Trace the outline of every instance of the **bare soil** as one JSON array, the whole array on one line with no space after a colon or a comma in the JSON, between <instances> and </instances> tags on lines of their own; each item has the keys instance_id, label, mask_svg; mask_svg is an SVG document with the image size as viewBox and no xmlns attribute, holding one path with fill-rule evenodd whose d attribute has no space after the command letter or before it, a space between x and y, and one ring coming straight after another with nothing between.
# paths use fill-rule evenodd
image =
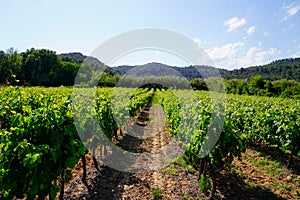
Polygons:
<instances>
[{"instance_id":1,"label":"bare soil","mask_svg":"<svg viewBox=\"0 0 300 200\"><path fill-rule=\"evenodd\" d=\"M134 173L119 171L104 165L102 161L98 161L99 168L96 170L91 154L86 154L87 166L87 177L82 181L83 171L82 161L80 161L72 171L73 177L69 183L65 186L64 199L103 199L107 200L124 199L155 199L154 195L150 193L153 188L160 188L163 194L158 199L209 199L209 190L206 194L202 192L198 185L197 179L198 177L197 173L188 173L184 167L175 162L174 166L176 173L167 173L165 169L169 167L168 166L152 171ZM230 168L219 170L216 175L217 185L215 199L297 199L300 192L298 179L300 182L299 169L300 171L299 159L295 159L291 169L279 176L273 177L266 173L258 167L253 165L251 160L256 159L260 159L266 156L271 157L278 158L275 151L267 152L262 151L258 156L256 148L249 148L243 155L241 160L235 160ZM117 145L127 151L136 153L151 152L157 151L170 143L171 139L164 127L165 116L162 108L157 104L145 108L139 115L139 116L131 121L132 126L151 127L137 138L128 134L128 129L123 131L124 134ZM277 184L286 185L287 190L276 189ZM285 157L280 157L284 163L288 159ZM138 160L139 164L142 168L144 163Z\"/></svg>"}]
</instances>

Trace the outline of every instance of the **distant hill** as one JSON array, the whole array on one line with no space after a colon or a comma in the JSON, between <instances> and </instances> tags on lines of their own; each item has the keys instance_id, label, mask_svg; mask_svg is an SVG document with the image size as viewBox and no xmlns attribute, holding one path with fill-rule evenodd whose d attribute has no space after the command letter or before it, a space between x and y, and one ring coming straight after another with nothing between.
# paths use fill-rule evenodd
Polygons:
<instances>
[{"instance_id":1,"label":"distant hill","mask_svg":"<svg viewBox=\"0 0 300 200\"><path fill-rule=\"evenodd\" d=\"M278 80L282 79L293 80L300 82L300 58L287 58L289 59L285 59L274 61L268 64L259 66L254 66L246 68L237 69L230 71L222 76L226 79L245 79L249 80L252 76L257 75L261 75L264 79L269 80Z\"/></svg>"},{"instance_id":2,"label":"distant hill","mask_svg":"<svg viewBox=\"0 0 300 200\"><path fill-rule=\"evenodd\" d=\"M116 67L112 68L122 75L126 73L127 74L138 76L144 76L148 75L159 76L166 76L170 75L181 76L185 77L189 79L200 78L206 78L215 76L219 76L228 73L228 70L215 68L216 67L204 66L195 66L183 67L169 66L164 64L153 62L154 63L149 63L144 65L132 66L128 66L128 65Z\"/></svg>"},{"instance_id":3,"label":"distant hill","mask_svg":"<svg viewBox=\"0 0 300 200\"><path fill-rule=\"evenodd\" d=\"M257 66L252 66L250 67L232 70L220 69L215 67L207 66L194 66L182 67L170 66L156 62L150 63L144 65L132 66L127 65L115 67L110 67L106 66L107 68L105 71L111 75L120 74L120 75L129 74L137 76L146 76L151 75L156 76L179 75L185 77L189 79L200 78L205 78L217 76L221 75L224 79L245 79L250 80L251 77L255 75L261 75L264 79L269 80L278 80L282 79L293 80L300 82L300 58L286 58L288 59L277 60L265 65ZM85 60L94 63L105 66L103 63L96 58L84 55L78 52L70 53L60 54L59 57L65 62L74 62L80 64Z\"/></svg>"},{"instance_id":4,"label":"distant hill","mask_svg":"<svg viewBox=\"0 0 300 200\"><path fill-rule=\"evenodd\" d=\"M64 63L65 62L70 62L79 64L79 65L83 63L83 61L92 63L97 65L102 66L105 68L105 72L109 74L110 75L116 75L117 73L116 71L111 68L107 66L96 58L95 57L87 56L86 56L79 52L73 52L71 53L63 53L58 55Z\"/></svg>"},{"instance_id":5,"label":"distant hill","mask_svg":"<svg viewBox=\"0 0 300 200\"><path fill-rule=\"evenodd\" d=\"M89 61L102 65L104 65L104 63L103 63L96 58L90 56L86 56L79 52L74 52L70 53L64 53L57 55L63 60L61 61L68 62L74 62L78 64L80 64L86 59L88 61Z\"/></svg>"}]
</instances>

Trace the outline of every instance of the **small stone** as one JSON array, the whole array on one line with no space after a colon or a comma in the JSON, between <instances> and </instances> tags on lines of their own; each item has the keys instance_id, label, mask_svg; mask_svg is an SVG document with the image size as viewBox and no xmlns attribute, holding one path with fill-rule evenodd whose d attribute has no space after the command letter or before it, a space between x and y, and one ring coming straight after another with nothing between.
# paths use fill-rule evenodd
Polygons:
<instances>
[{"instance_id":1,"label":"small stone","mask_svg":"<svg viewBox=\"0 0 300 200\"><path fill-rule=\"evenodd\" d=\"M286 177L286 181L291 181L292 179L292 175L291 177L290 175Z\"/></svg>"}]
</instances>

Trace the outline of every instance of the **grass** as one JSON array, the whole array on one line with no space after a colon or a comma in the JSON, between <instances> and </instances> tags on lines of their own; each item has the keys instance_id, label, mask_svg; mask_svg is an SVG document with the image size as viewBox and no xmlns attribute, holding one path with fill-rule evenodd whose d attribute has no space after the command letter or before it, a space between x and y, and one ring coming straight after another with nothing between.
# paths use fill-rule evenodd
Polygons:
<instances>
[{"instance_id":1,"label":"grass","mask_svg":"<svg viewBox=\"0 0 300 200\"><path fill-rule=\"evenodd\" d=\"M244 175L242 171L234 167L231 168L231 173L239 175L240 177L244 177Z\"/></svg>"},{"instance_id":2,"label":"grass","mask_svg":"<svg viewBox=\"0 0 300 200\"><path fill-rule=\"evenodd\" d=\"M243 161L238 161L244 165L250 162L250 166L249 167L253 169L249 172L249 168L236 168L234 165L231 169L231 173L237 174L245 180L245 182L250 188L260 191L260 190L256 188L264 188L279 196L286 198L286 197L298 199L298 191L300 191L300 188L298 184L296 184L300 182L299 176L289 169L281 162L277 160L273 160L270 156L267 156L257 151L249 151L244 154L245 160ZM254 168L255 171L254 178L252 174ZM258 196L261 194L257 194Z\"/></svg>"},{"instance_id":3,"label":"grass","mask_svg":"<svg viewBox=\"0 0 300 200\"><path fill-rule=\"evenodd\" d=\"M183 156L180 156L175 162L184 168L185 171L189 173L196 173L197 171L193 166L188 163L186 158L184 154Z\"/></svg>"},{"instance_id":4,"label":"grass","mask_svg":"<svg viewBox=\"0 0 300 200\"><path fill-rule=\"evenodd\" d=\"M176 175L178 172L177 168L176 170L176 165L178 165L182 167L186 172L191 173L193 174L197 172L197 171L193 166L189 164L184 154L183 156L181 156L176 159L167 159L163 161L166 163L172 163L167 168L163 170L164 173L173 174L171 175Z\"/></svg>"},{"instance_id":5,"label":"grass","mask_svg":"<svg viewBox=\"0 0 300 200\"><path fill-rule=\"evenodd\" d=\"M198 184L201 190L205 193L207 193L208 190L211 189L212 185L208 177L209 176L207 176L203 174L202 174L198 182Z\"/></svg>"},{"instance_id":6,"label":"grass","mask_svg":"<svg viewBox=\"0 0 300 200\"><path fill-rule=\"evenodd\" d=\"M172 162L172 164L163 170L163 173L171 174L172 175L176 175L178 173L176 168L175 167L175 166Z\"/></svg>"},{"instance_id":7,"label":"grass","mask_svg":"<svg viewBox=\"0 0 300 200\"><path fill-rule=\"evenodd\" d=\"M283 173L288 171L284 165L278 161L269 159L268 157L264 157L258 152L256 152L255 155L256 157L249 157L250 160L252 165L258 167L262 170L267 174L271 176L278 176ZM258 156L260 158L257 158Z\"/></svg>"},{"instance_id":8,"label":"grass","mask_svg":"<svg viewBox=\"0 0 300 200\"><path fill-rule=\"evenodd\" d=\"M154 188L152 188L150 189L150 193L154 198L155 199L161 199L163 191L161 191L163 190L158 187Z\"/></svg>"},{"instance_id":9,"label":"grass","mask_svg":"<svg viewBox=\"0 0 300 200\"><path fill-rule=\"evenodd\" d=\"M152 98L152 99L151 103L154 104L159 103L159 98L155 96Z\"/></svg>"},{"instance_id":10,"label":"grass","mask_svg":"<svg viewBox=\"0 0 300 200\"><path fill-rule=\"evenodd\" d=\"M253 188L257 187L257 184L255 182L249 181L248 183L247 181L247 185L251 188Z\"/></svg>"}]
</instances>

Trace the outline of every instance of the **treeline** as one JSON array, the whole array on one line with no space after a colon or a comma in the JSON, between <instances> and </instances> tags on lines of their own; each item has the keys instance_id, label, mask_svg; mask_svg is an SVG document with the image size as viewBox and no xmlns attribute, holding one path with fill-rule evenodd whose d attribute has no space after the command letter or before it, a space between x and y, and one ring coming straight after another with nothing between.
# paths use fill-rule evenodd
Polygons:
<instances>
[{"instance_id":1,"label":"treeline","mask_svg":"<svg viewBox=\"0 0 300 200\"><path fill-rule=\"evenodd\" d=\"M54 51L43 49L38 50L34 49L30 49L25 52L19 53L15 50L11 48L7 50L7 52L0 51L0 84L20 85L39 86L49 86L70 85L74 82L74 78L79 68L79 64L72 62L66 62L59 58L59 57Z\"/></svg>"},{"instance_id":2,"label":"treeline","mask_svg":"<svg viewBox=\"0 0 300 200\"><path fill-rule=\"evenodd\" d=\"M250 81L240 79L222 80L224 79L212 78L206 79L206 80L198 78L191 80L191 85L194 89L199 90L210 90L206 85L213 85L216 87L221 89L212 89L218 91L222 91L223 87L224 87L226 93L238 94L243 95L254 95L261 96L276 97L291 98L295 98L300 99L300 83L293 80L287 80L285 79L272 81L266 80L260 75L250 77Z\"/></svg>"},{"instance_id":3,"label":"treeline","mask_svg":"<svg viewBox=\"0 0 300 200\"><path fill-rule=\"evenodd\" d=\"M300 58L287 58L289 59L285 59L274 61L266 65L249 67L247 68L236 69L228 72L222 76L226 79L245 79L250 80L250 78L256 75L261 75L264 79L273 81L276 80L286 79L289 80L294 80L298 82L300 82Z\"/></svg>"},{"instance_id":4,"label":"treeline","mask_svg":"<svg viewBox=\"0 0 300 200\"><path fill-rule=\"evenodd\" d=\"M35 86L44 86L48 87L53 86L73 86L75 78L80 67L85 68L87 72L91 72L95 68L102 69L106 72L102 74L100 82L105 86L113 86L116 84L118 77L113 71L95 58L84 56L81 53L65 54L58 55L53 51L45 49L29 49L25 52L18 53L15 49L11 48L5 52L0 50L0 85L12 85ZM81 74L82 78L86 77L90 82L94 82L93 77L89 78L86 74Z\"/></svg>"},{"instance_id":5,"label":"treeline","mask_svg":"<svg viewBox=\"0 0 300 200\"><path fill-rule=\"evenodd\" d=\"M257 76L252 76L249 81L237 79L226 80L225 82L226 86L226 92L228 93L241 94L251 95L266 96L272 97L271 96L287 98L295 98L299 99L300 97L300 82L298 82L294 80L290 80L284 79L272 81L268 80L266 80L260 75L255 75Z\"/></svg>"},{"instance_id":6,"label":"treeline","mask_svg":"<svg viewBox=\"0 0 300 200\"><path fill-rule=\"evenodd\" d=\"M133 66L123 66L115 68L110 68L96 58L85 56L80 53L57 54L53 51L45 49L28 49L27 51L19 53L14 49L10 48L5 52L0 50L0 85L47 86L45 87L66 86L73 86L76 76L83 87L95 86L108 87L120 86L127 87L140 87L144 85L148 87L156 87L159 85L181 89L191 87L196 90L204 90L225 91L228 93L265 96L276 96L294 98L300 98L300 85L298 75L299 75L300 58L296 59L286 59L270 63L269 65L232 71L228 73L224 70L220 73L225 80L219 78L213 77L216 72L216 68L204 66L202 68L198 66L197 70L191 66L186 68L172 67L158 63L150 63L136 68ZM199 69L202 74L209 74L208 79L201 76L189 79L185 75L199 73ZM269 76L255 75L262 72L268 72ZM286 75L282 75L283 79L277 80L279 72ZM296 80L287 80L294 76ZM269 80L273 73L274 80ZM183 75L181 77L176 74Z\"/></svg>"}]
</instances>

